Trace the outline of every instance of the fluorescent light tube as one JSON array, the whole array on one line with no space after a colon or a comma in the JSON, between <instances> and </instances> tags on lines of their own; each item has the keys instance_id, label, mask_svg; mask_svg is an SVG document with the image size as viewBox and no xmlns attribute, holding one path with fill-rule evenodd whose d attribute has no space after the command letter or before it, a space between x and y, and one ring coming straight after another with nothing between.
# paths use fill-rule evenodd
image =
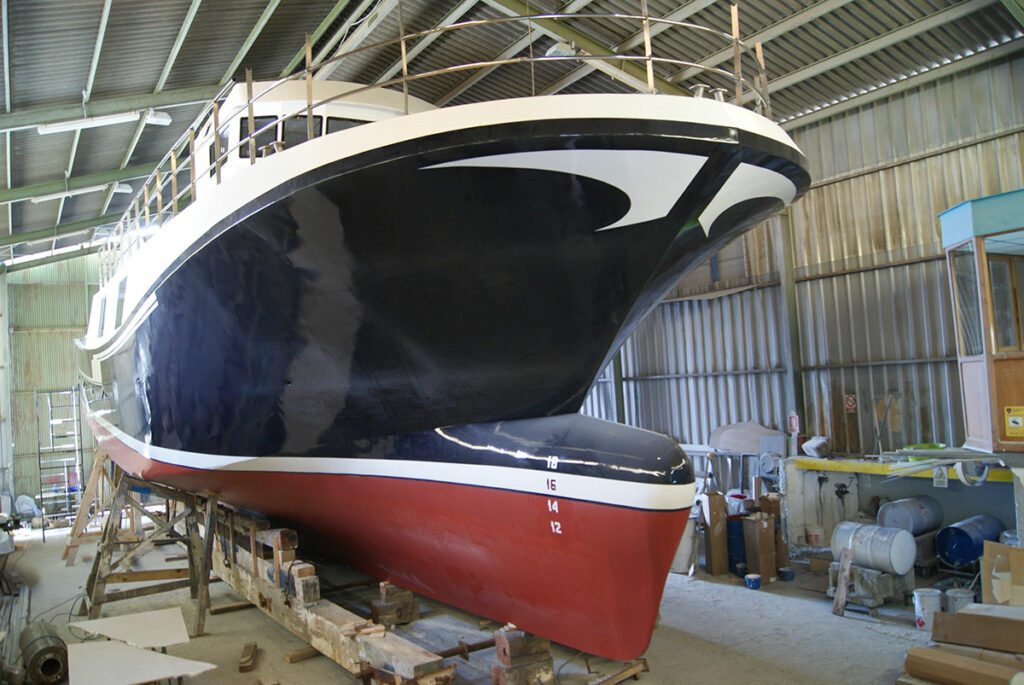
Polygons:
<instances>
[{"instance_id":1,"label":"fluorescent light tube","mask_svg":"<svg viewBox=\"0 0 1024 685\"><path fill-rule=\"evenodd\" d=\"M171 117L167 112L148 109L114 114L46 124L37 126L37 132L44 135L53 133L68 132L89 128L134 122L144 115L146 124L166 126L173 122Z\"/></svg>"},{"instance_id":2,"label":"fluorescent light tube","mask_svg":"<svg viewBox=\"0 0 1024 685\"><path fill-rule=\"evenodd\" d=\"M48 201L53 200L106 190L110 184L101 184L99 185L62 191L47 195L29 198L32 203L36 204ZM113 192L118 193L128 193L132 192L132 186L122 183L114 184Z\"/></svg>"}]
</instances>

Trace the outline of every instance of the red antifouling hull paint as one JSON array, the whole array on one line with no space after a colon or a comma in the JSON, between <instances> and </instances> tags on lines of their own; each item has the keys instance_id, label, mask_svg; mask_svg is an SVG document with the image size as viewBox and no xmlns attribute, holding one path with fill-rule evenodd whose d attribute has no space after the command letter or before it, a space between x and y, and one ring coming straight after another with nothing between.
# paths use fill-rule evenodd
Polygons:
<instances>
[{"instance_id":1,"label":"red antifouling hull paint","mask_svg":"<svg viewBox=\"0 0 1024 685\"><path fill-rule=\"evenodd\" d=\"M122 468L139 477L194 492L214 491L222 501L303 525L318 534L317 548L360 570L438 600L592 654L619 660L632 659L646 650L651 637L666 578L690 510L647 511L501 489L501 482L492 488L377 476L192 469L149 460L93 424L103 447Z\"/></svg>"}]
</instances>

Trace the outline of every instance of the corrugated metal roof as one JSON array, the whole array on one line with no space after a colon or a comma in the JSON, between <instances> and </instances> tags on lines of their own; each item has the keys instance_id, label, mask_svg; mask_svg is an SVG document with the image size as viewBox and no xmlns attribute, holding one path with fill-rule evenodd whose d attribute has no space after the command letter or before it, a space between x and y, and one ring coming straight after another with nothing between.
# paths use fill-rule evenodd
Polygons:
<instances>
[{"instance_id":1,"label":"corrugated metal roof","mask_svg":"<svg viewBox=\"0 0 1024 685\"><path fill-rule=\"evenodd\" d=\"M739 18L741 37L764 40L774 117L783 121L866 93L985 50L1006 46L1016 52L1024 48L1022 29L996 0L764 0L742 5ZM276 78L336 6L336 0L202 0L187 32L181 29L195 0L136 1L110 0L110 14L95 67L95 80L89 103L199 86L212 87L219 83L266 12L273 10L233 74L238 79L250 66L258 79ZM97 43L105 0L9 0L4 25L10 42L11 108L15 114L42 108L81 106ZM469 82L475 71L458 71L410 84L410 93L430 101L454 104L543 92L558 83L557 92L629 92L631 87L602 73L563 62L505 65ZM133 149L135 122L82 131L73 160L71 177L109 172L124 166L155 164L199 112L199 104L166 108L174 120L169 127L146 126ZM442 34L410 62L410 73L417 74L450 66L532 54L544 54L556 41L539 26L516 20ZM552 0L534 0L528 4L534 12L554 12L571 4L581 16L567 24L597 43L635 55L643 55L640 25L600 14L640 14L640 0L597 0L569 3ZM13 131L11 149L5 150L0 136L0 156L10 156L14 189L62 180L71 157L74 134L39 135L33 128ZM106 192L96 192L59 201L34 204L21 199L10 209L14 233L92 218L127 207L129 196L117 194L104 210ZM707 62L731 70L732 58L722 38L653 24L655 54L684 62ZM314 40L317 53L341 27L349 26L349 37L364 21L378 23L361 44L390 40L398 35L398 15L394 8L378 22L372 11L379 5L353 1ZM647 0L651 15L675 17L723 32L730 32L730 2ZM400 55L395 45L349 56L330 77L361 82L377 81ZM460 4L459 0L402 0L403 22L407 33L432 28ZM462 14L460 22L508 17L495 0L478 0ZM727 88L726 78L704 73L679 82L683 88L699 81ZM658 63L658 76L672 80L685 71L677 65ZM45 244L20 248L20 252L49 249ZM180 33L184 35L178 54L172 50ZM169 75L161 87L160 76L170 64ZM6 212L0 212L0 231L6 224ZM753 63L747 60L743 70L749 75Z\"/></svg>"}]
</instances>

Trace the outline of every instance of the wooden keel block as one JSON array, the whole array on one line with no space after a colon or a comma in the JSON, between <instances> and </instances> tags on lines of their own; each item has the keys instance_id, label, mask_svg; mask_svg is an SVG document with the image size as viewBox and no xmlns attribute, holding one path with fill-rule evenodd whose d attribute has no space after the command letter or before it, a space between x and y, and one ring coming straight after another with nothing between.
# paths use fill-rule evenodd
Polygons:
<instances>
[{"instance_id":1,"label":"wooden keel block","mask_svg":"<svg viewBox=\"0 0 1024 685\"><path fill-rule=\"evenodd\" d=\"M492 665L491 676L492 685L538 685L538 683L552 683L554 675L552 658L548 655L543 659L535 663L513 668L499 664Z\"/></svg>"},{"instance_id":2,"label":"wooden keel block","mask_svg":"<svg viewBox=\"0 0 1024 685\"><path fill-rule=\"evenodd\" d=\"M302 604L306 604L320 600L321 596L319 580L318 576L309 576L311 577L295 578L291 579L290 587L294 589L294 595L297 601Z\"/></svg>"},{"instance_id":3,"label":"wooden keel block","mask_svg":"<svg viewBox=\"0 0 1024 685\"><path fill-rule=\"evenodd\" d=\"M395 602L386 602L379 600L370 601L372 619L375 623L386 625L404 624L420 618L419 602L414 597L410 600Z\"/></svg>"},{"instance_id":4,"label":"wooden keel block","mask_svg":"<svg viewBox=\"0 0 1024 685\"><path fill-rule=\"evenodd\" d=\"M316 569L312 564L300 561L289 565L286 570L295 578L303 578L317 575L316 574Z\"/></svg>"},{"instance_id":5,"label":"wooden keel block","mask_svg":"<svg viewBox=\"0 0 1024 685\"><path fill-rule=\"evenodd\" d=\"M380 584L380 601L387 603L394 603L414 600L414 595L411 591L392 584L383 580Z\"/></svg>"},{"instance_id":6,"label":"wooden keel block","mask_svg":"<svg viewBox=\"0 0 1024 685\"><path fill-rule=\"evenodd\" d=\"M271 528L264 530L256 531L255 536L256 540L267 547L276 548L279 550L293 550L298 548L298 539L297 534L294 530L283 528Z\"/></svg>"},{"instance_id":7,"label":"wooden keel block","mask_svg":"<svg viewBox=\"0 0 1024 685\"><path fill-rule=\"evenodd\" d=\"M550 642L546 639L515 629L502 628L495 633L496 654L498 661L506 666L512 666L512 658L541 653L548 654L550 649Z\"/></svg>"},{"instance_id":8,"label":"wooden keel block","mask_svg":"<svg viewBox=\"0 0 1024 685\"><path fill-rule=\"evenodd\" d=\"M243 647L238 664L238 672L251 672L255 666L255 662L258 649L258 644L255 642L250 642Z\"/></svg>"},{"instance_id":9,"label":"wooden keel block","mask_svg":"<svg viewBox=\"0 0 1024 685\"><path fill-rule=\"evenodd\" d=\"M279 549L277 552L277 556L279 563L284 564L295 561L296 557L296 551L293 549Z\"/></svg>"}]
</instances>

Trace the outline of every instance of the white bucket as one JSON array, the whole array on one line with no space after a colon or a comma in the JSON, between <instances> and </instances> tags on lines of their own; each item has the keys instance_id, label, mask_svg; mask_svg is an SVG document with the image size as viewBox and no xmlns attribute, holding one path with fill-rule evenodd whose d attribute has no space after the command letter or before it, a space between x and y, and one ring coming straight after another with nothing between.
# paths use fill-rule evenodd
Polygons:
<instances>
[{"instance_id":1,"label":"white bucket","mask_svg":"<svg viewBox=\"0 0 1024 685\"><path fill-rule=\"evenodd\" d=\"M826 544L825 531L823 527L819 526L808 526L806 530L806 537L808 546L813 547L824 547Z\"/></svg>"},{"instance_id":2,"label":"white bucket","mask_svg":"<svg viewBox=\"0 0 1024 685\"><path fill-rule=\"evenodd\" d=\"M931 631L933 623L933 614L938 611L941 612L942 591L934 588L915 589L913 593L915 616L915 623L917 628L923 630Z\"/></svg>"},{"instance_id":3,"label":"white bucket","mask_svg":"<svg viewBox=\"0 0 1024 685\"><path fill-rule=\"evenodd\" d=\"M834 558L838 560L843 548L850 547L853 553L853 564L864 567L901 575L908 573L913 567L916 556L916 544L912 535L906 530L847 521L839 524L833 532L831 540L831 547Z\"/></svg>"},{"instance_id":4,"label":"white bucket","mask_svg":"<svg viewBox=\"0 0 1024 685\"><path fill-rule=\"evenodd\" d=\"M969 590L965 588L952 588L945 591L946 603L946 611L949 613L955 613L969 604L974 602L975 594L973 590Z\"/></svg>"}]
</instances>

